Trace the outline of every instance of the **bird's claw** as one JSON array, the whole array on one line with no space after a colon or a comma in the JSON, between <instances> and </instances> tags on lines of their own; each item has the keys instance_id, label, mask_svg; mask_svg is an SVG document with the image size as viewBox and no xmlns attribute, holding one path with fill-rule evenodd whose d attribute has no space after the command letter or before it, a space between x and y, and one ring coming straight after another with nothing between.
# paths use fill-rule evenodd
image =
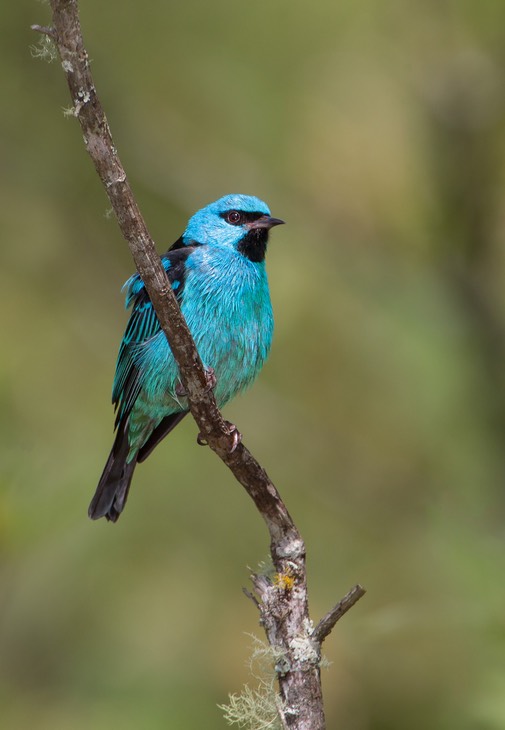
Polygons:
<instances>
[{"instance_id":1,"label":"bird's claw","mask_svg":"<svg viewBox=\"0 0 505 730\"><path fill-rule=\"evenodd\" d=\"M225 423L228 435L232 437L232 441L229 449L229 453L233 453L242 440L242 435L234 424L226 420Z\"/></svg>"},{"instance_id":2,"label":"bird's claw","mask_svg":"<svg viewBox=\"0 0 505 730\"><path fill-rule=\"evenodd\" d=\"M217 384L217 380L214 369L211 367L205 367L206 385L205 391L207 392L213 390ZM175 386L175 394L179 397L186 397L187 393L180 379Z\"/></svg>"},{"instance_id":3,"label":"bird's claw","mask_svg":"<svg viewBox=\"0 0 505 730\"><path fill-rule=\"evenodd\" d=\"M205 437L200 431L197 436L197 444L201 446L207 446L208 444L208 442Z\"/></svg>"},{"instance_id":4,"label":"bird's claw","mask_svg":"<svg viewBox=\"0 0 505 730\"><path fill-rule=\"evenodd\" d=\"M210 367L205 367L205 372L207 384L207 391L214 390L217 384L217 378L215 372L213 368L209 366Z\"/></svg>"},{"instance_id":5,"label":"bird's claw","mask_svg":"<svg viewBox=\"0 0 505 730\"><path fill-rule=\"evenodd\" d=\"M182 397L186 397L187 394L185 389L181 381L179 380L176 385L175 388L175 392L176 396L180 398Z\"/></svg>"},{"instance_id":6,"label":"bird's claw","mask_svg":"<svg viewBox=\"0 0 505 730\"><path fill-rule=\"evenodd\" d=\"M229 453L233 453L242 440L242 434L240 433L235 425L228 421L225 421L226 435L232 437L231 442L228 446ZM198 445L204 446L208 446L208 441L205 435L200 432L197 436L197 441Z\"/></svg>"}]
</instances>

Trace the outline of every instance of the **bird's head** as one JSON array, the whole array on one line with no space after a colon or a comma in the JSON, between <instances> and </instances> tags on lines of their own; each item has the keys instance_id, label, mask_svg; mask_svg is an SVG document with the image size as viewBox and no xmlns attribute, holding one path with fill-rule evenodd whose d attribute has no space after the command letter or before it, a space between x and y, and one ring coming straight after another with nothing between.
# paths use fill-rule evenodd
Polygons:
<instances>
[{"instance_id":1,"label":"bird's head","mask_svg":"<svg viewBox=\"0 0 505 730\"><path fill-rule=\"evenodd\" d=\"M273 218L267 205L256 197L236 194L225 196L198 211L191 218L183 235L184 244L196 243L206 245L232 248L254 262L264 261L269 231L274 226L285 222L277 218Z\"/></svg>"}]
</instances>

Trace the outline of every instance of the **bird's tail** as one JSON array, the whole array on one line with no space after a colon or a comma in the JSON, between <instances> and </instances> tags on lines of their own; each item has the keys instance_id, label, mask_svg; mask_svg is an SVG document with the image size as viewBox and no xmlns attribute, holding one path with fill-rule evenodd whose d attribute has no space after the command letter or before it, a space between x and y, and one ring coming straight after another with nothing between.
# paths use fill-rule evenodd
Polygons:
<instances>
[{"instance_id":1,"label":"bird's tail","mask_svg":"<svg viewBox=\"0 0 505 730\"><path fill-rule=\"evenodd\" d=\"M128 463L127 458L130 450L127 433L127 423L119 425L114 443L95 493L88 510L88 514L91 519L95 520L105 516L108 521L116 522L125 506L134 470L137 463L137 455Z\"/></svg>"}]
</instances>

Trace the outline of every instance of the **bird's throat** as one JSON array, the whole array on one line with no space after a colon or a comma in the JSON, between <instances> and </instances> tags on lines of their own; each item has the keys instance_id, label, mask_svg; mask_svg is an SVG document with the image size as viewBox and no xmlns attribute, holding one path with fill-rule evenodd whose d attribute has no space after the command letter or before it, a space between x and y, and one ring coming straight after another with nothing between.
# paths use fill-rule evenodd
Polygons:
<instances>
[{"instance_id":1,"label":"bird's throat","mask_svg":"<svg viewBox=\"0 0 505 730\"><path fill-rule=\"evenodd\" d=\"M265 228L256 228L251 230L242 238L237 247L238 251L248 259L253 262L256 263L262 262L265 258L266 251L268 240L268 230Z\"/></svg>"}]
</instances>

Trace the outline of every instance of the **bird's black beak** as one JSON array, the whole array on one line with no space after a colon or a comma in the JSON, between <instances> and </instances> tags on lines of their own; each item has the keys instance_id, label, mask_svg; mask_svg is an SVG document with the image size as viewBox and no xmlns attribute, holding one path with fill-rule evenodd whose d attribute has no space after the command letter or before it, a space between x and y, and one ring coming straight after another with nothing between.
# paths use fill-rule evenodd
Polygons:
<instances>
[{"instance_id":1,"label":"bird's black beak","mask_svg":"<svg viewBox=\"0 0 505 730\"><path fill-rule=\"evenodd\" d=\"M269 229L275 226L280 225L286 223L283 220L266 215L264 215L259 218L253 221L248 224L249 229Z\"/></svg>"}]
</instances>

